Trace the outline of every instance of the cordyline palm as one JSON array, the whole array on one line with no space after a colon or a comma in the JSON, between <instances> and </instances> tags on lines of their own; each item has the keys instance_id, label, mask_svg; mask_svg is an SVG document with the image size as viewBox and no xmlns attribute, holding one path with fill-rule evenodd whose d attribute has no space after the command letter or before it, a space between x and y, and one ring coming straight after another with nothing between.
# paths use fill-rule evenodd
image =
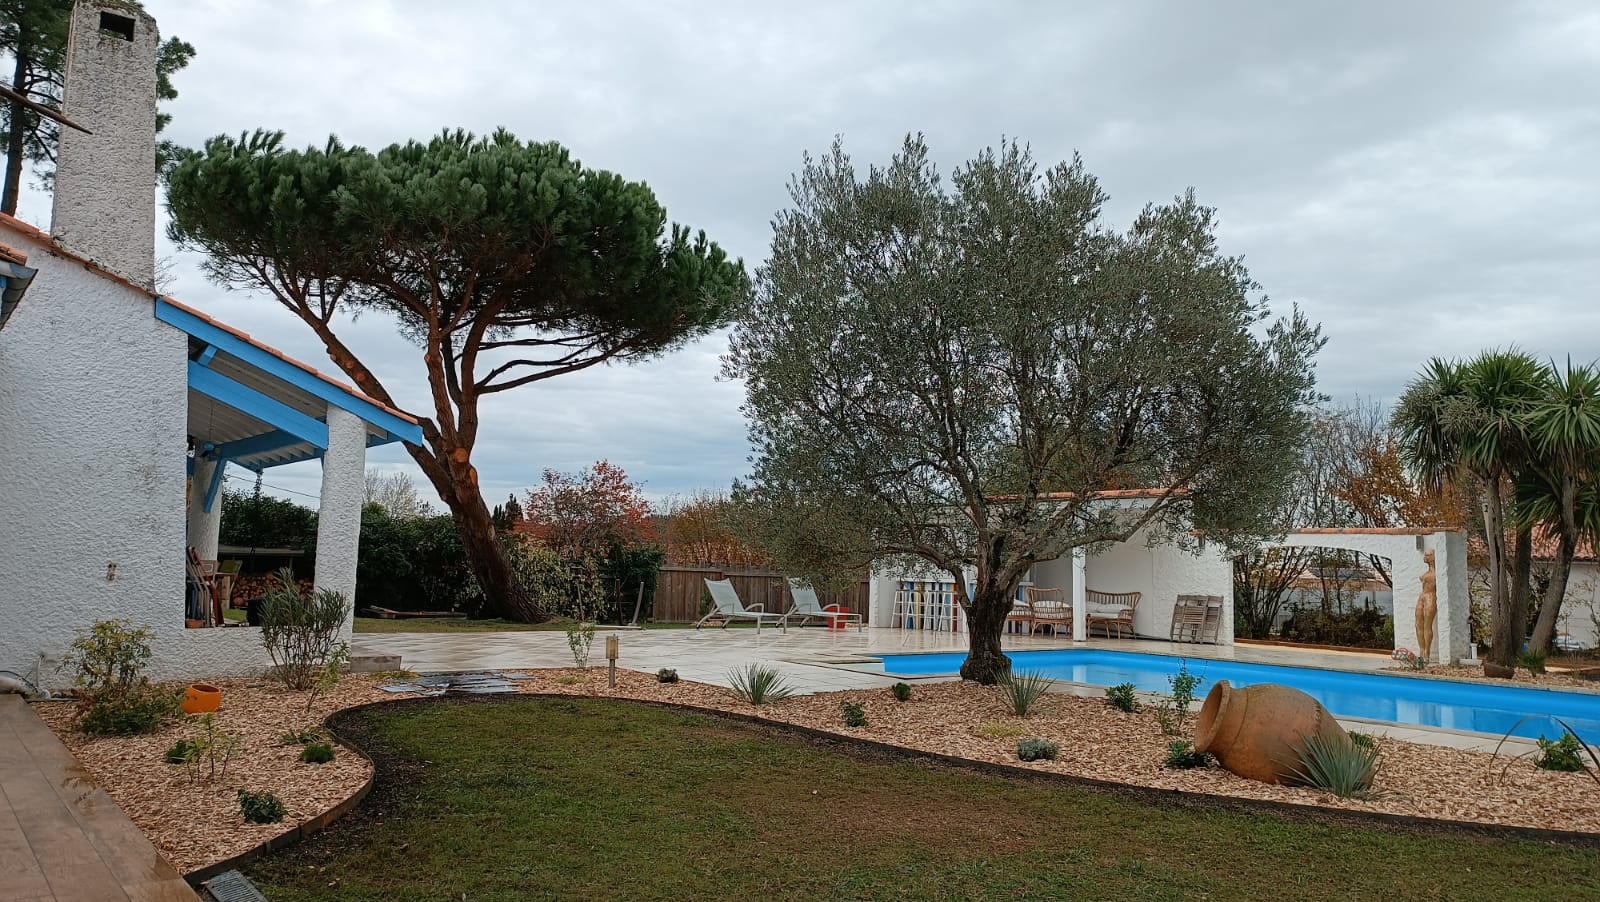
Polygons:
<instances>
[{"instance_id":1,"label":"cordyline palm","mask_svg":"<svg viewBox=\"0 0 1600 902\"><path fill-rule=\"evenodd\" d=\"M1555 534L1559 542L1556 564L1532 634L1532 648L1549 653L1578 542L1588 538L1592 545L1600 530L1600 491L1596 485L1597 466L1600 462L1600 374L1593 365L1575 366L1569 360L1564 371L1552 366L1546 394L1525 413L1524 426L1534 456L1517 481L1512 521L1519 528L1541 527Z\"/></svg>"},{"instance_id":2,"label":"cordyline palm","mask_svg":"<svg viewBox=\"0 0 1600 902\"><path fill-rule=\"evenodd\" d=\"M1549 380L1547 371L1530 355L1511 350L1486 352L1465 363L1434 359L1408 387L1397 405L1394 423L1400 434L1402 454L1427 488L1438 491L1454 480L1465 477L1477 480L1485 490L1481 493L1492 595L1491 661L1511 667L1525 627L1531 565L1531 526L1518 529L1509 563L1505 545L1506 514L1504 493L1512 477L1521 470L1532 454L1524 424L1532 408L1542 400Z\"/></svg>"}]
</instances>

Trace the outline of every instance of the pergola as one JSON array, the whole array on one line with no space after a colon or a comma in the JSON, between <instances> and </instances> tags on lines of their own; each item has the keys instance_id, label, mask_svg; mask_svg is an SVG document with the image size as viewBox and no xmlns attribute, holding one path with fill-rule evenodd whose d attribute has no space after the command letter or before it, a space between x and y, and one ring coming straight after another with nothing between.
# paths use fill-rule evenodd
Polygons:
<instances>
[{"instance_id":1,"label":"pergola","mask_svg":"<svg viewBox=\"0 0 1600 902\"><path fill-rule=\"evenodd\" d=\"M314 585L354 596L361 507L364 500L366 448L396 441L421 442L422 436L415 419L362 394L168 297L155 299L154 317L188 335L188 434L192 443L187 538L202 560L216 558L221 513L220 490L227 462L259 473L268 468L315 459L323 461Z\"/></svg>"}]
</instances>

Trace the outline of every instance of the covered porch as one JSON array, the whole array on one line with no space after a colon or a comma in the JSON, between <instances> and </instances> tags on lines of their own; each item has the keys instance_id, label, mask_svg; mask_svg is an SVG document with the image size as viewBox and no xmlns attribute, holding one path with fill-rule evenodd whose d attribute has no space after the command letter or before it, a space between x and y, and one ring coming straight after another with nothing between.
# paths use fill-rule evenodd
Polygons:
<instances>
[{"instance_id":1,"label":"covered porch","mask_svg":"<svg viewBox=\"0 0 1600 902\"><path fill-rule=\"evenodd\" d=\"M187 382L188 483L186 540L189 565L185 624L190 627L220 626L224 621L215 583L225 470L230 463L260 475L266 469L317 459L322 464L314 575L314 588L334 590L354 600L361 508L365 494L366 450L371 447L398 441L421 442L421 431L414 419L361 394L174 300L159 297L155 303L155 318L186 333L188 345Z\"/></svg>"}]
</instances>

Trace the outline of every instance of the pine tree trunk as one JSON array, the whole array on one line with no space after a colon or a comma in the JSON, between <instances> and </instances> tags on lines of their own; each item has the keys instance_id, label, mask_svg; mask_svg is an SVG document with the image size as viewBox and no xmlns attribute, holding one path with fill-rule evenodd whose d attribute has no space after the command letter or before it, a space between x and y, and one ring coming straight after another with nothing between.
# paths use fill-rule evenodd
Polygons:
<instances>
[{"instance_id":1,"label":"pine tree trunk","mask_svg":"<svg viewBox=\"0 0 1600 902\"><path fill-rule=\"evenodd\" d=\"M8 215L15 215L20 197L20 180L24 165L26 118L29 112L22 104L12 100L10 104L10 127L7 144L6 168L3 193L0 197L0 211ZM28 64L28 53L19 46L16 53L14 77L10 87L20 93L24 90Z\"/></svg>"},{"instance_id":2,"label":"pine tree trunk","mask_svg":"<svg viewBox=\"0 0 1600 902\"><path fill-rule=\"evenodd\" d=\"M997 683L1011 671L1011 661L1002 651L1001 642L1006 618L1012 606L1012 595L1005 587L980 583L976 588L967 613L969 636L969 655L960 669L960 677L988 685Z\"/></svg>"},{"instance_id":3,"label":"pine tree trunk","mask_svg":"<svg viewBox=\"0 0 1600 902\"><path fill-rule=\"evenodd\" d=\"M425 448L408 446L410 452L449 509L462 542L464 553L491 611L504 619L529 623L543 622L551 616L541 609L515 576L504 547L497 538L490 512L477 486L475 476L464 451L453 455L447 452L436 455ZM439 461L460 459L461 463L454 467L444 467ZM462 469L466 471L463 475L451 472Z\"/></svg>"}]
</instances>

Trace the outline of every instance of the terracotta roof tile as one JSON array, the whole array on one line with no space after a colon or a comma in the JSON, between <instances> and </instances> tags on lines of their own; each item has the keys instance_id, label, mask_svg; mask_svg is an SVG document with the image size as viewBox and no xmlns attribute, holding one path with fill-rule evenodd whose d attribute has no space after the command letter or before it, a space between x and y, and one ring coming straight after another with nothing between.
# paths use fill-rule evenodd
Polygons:
<instances>
[{"instance_id":1,"label":"terracotta roof tile","mask_svg":"<svg viewBox=\"0 0 1600 902\"><path fill-rule=\"evenodd\" d=\"M19 265L25 265L27 262L27 255L15 249L0 243L0 259Z\"/></svg>"},{"instance_id":2,"label":"terracotta roof tile","mask_svg":"<svg viewBox=\"0 0 1600 902\"><path fill-rule=\"evenodd\" d=\"M1556 560L1559 550L1559 537L1551 530L1541 527L1535 529L1532 536L1533 560L1547 562ZM1597 560L1596 551L1592 543L1585 539L1580 538L1574 556L1574 561L1593 562ZM1474 556L1487 554L1486 545L1480 536L1472 536L1469 540L1469 549ZM1513 533L1508 533L1506 539L1508 553L1514 537Z\"/></svg>"}]
</instances>

